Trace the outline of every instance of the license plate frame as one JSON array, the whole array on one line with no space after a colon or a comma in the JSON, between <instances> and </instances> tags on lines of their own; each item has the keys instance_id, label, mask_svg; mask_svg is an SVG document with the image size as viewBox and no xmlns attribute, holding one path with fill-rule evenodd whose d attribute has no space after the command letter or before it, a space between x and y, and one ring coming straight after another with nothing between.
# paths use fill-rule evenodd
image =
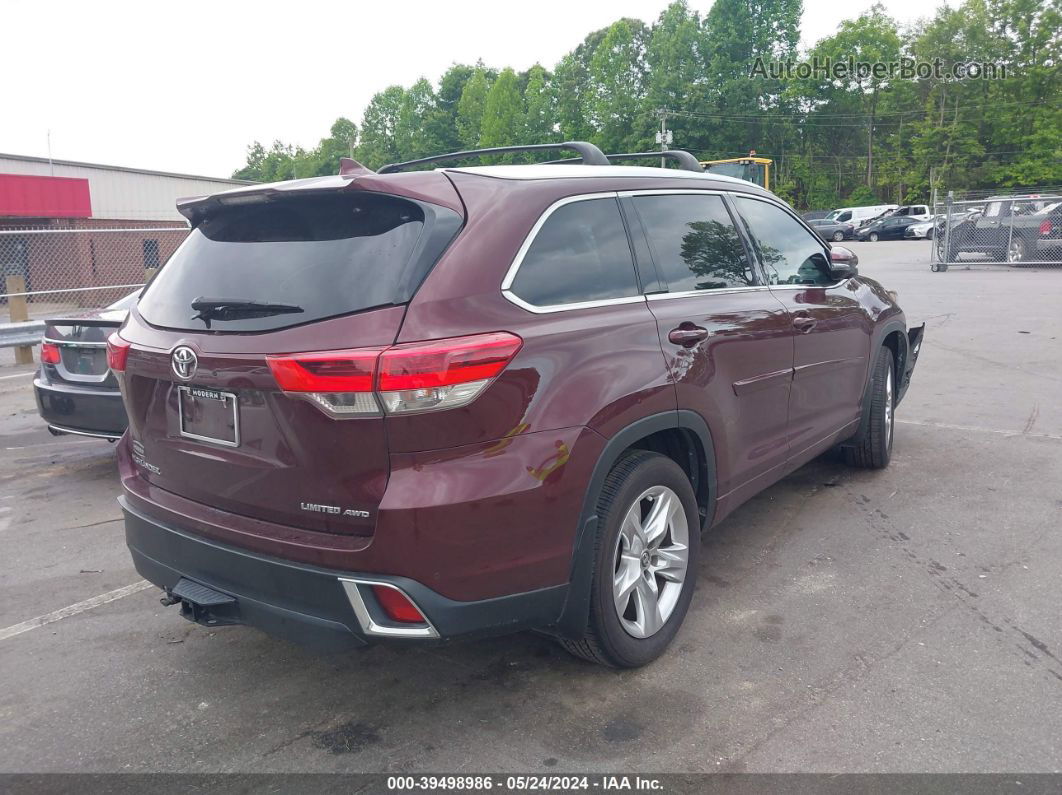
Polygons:
<instances>
[{"instance_id":1,"label":"license plate frame","mask_svg":"<svg viewBox=\"0 0 1062 795\"><path fill-rule=\"evenodd\" d=\"M240 430L238 396L233 392L189 385L178 385L177 401L178 405L178 433L183 437L231 448L236 448L240 446ZM231 407L232 415L232 440L193 432L186 429L186 421L185 406L186 400L196 401L196 399L217 401Z\"/></svg>"}]
</instances>

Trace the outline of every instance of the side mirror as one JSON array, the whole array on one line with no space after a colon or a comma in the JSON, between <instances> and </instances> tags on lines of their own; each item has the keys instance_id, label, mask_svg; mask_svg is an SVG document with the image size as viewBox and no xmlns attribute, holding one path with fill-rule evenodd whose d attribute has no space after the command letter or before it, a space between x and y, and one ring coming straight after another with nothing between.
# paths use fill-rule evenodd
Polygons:
<instances>
[{"instance_id":1,"label":"side mirror","mask_svg":"<svg viewBox=\"0 0 1062 795\"><path fill-rule=\"evenodd\" d=\"M858 257L854 252L844 246L832 245L830 251L830 272L831 276L837 279L847 279L858 275Z\"/></svg>"}]
</instances>

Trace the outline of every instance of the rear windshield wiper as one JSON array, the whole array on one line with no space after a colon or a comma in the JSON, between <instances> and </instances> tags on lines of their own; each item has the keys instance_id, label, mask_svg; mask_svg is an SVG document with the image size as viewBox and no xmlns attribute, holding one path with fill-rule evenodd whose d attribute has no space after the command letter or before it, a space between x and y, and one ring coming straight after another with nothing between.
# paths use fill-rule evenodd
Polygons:
<instances>
[{"instance_id":1,"label":"rear windshield wiper","mask_svg":"<svg viewBox=\"0 0 1062 795\"><path fill-rule=\"evenodd\" d=\"M263 302L244 299L210 298L200 297L191 302L191 308L198 313L192 319L199 319L204 321L209 329L211 319L226 320L251 317L265 317L282 314L300 313L304 311L302 307L288 304Z\"/></svg>"}]
</instances>

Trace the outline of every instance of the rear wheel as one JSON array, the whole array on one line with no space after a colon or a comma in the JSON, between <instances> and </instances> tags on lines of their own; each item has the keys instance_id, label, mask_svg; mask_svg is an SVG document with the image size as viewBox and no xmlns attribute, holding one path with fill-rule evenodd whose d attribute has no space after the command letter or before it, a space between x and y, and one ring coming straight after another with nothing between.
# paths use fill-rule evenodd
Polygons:
<instances>
[{"instance_id":1,"label":"rear wheel","mask_svg":"<svg viewBox=\"0 0 1062 795\"><path fill-rule=\"evenodd\" d=\"M1007 262L1013 265L1025 263L1027 258L1027 251L1025 241L1019 237L1013 237L1009 245L1007 253Z\"/></svg>"},{"instance_id":2,"label":"rear wheel","mask_svg":"<svg viewBox=\"0 0 1062 795\"><path fill-rule=\"evenodd\" d=\"M596 509L599 520L588 627L583 639L560 641L574 655L611 667L630 668L645 665L660 656L678 632L692 599L700 539L699 515L692 486L683 469L668 457L647 451L631 451L616 464L607 477Z\"/></svg>"},{"instance_id":3,"label":"rear wheel","mask_svg":"<svg viewBox=\"0 0 1062 795\"><path fill-rule=\"evenodd\" d=\"M844 240L844 233L838 229L832 236L833 241L840 242Z\"/></svg>"},{"instance_id":4,"label":"rear wheel","mask_svg":"<svg viewBox=\"0 0 1062 795\"><path fill-rule=\"evenodd\" d=\"M893 353L888 347L882 346L879 350L876 358L872 375L870 412L869 421L864 437L858 443L842 447L847 465L863 468L880 469L887 467L890 461L893 440L895 397L896 392Z\"/></svg>"},{"instance_id":5,"label":"rear wheel","mask_svg":"<svg viewBox=\"0 0 1062 795\"><path fill-rule=\"evenodd\" d=\"M873 232L869 234L869 240L872 242L876 242L879 240L879 236L877 232Z\"/></svg>"}]
</instances>

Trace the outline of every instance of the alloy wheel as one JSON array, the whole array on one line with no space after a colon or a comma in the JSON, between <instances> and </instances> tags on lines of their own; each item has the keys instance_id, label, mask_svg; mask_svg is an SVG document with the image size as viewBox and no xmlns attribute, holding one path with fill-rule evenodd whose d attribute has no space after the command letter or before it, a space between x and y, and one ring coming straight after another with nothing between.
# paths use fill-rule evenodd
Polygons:
<instances>
[{"instance_id":1,"label":"alloy wheel","mask_svg":"<svg viewBox=\"0 0 1062 795\"><path fill-rule=\"evenodd\" d=\"M661 629L675 610L687 573L689 554L689 530L685 511L679 496L667 486L654 486L641 494L628 509L621 525L614 554L613 589L615 608L621 624L627 633L636 638L649 638Z\"/></svg>"}]
</instances>

